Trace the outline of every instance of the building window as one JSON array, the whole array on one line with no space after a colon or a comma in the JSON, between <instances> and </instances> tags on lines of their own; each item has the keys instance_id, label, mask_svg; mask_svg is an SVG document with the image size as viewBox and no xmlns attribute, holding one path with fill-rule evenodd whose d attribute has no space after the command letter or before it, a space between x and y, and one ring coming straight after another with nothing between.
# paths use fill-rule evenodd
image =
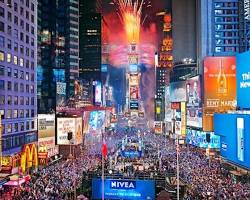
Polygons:
<instances>
[{"instance_id":1,"label":"building window","mask_svg":"<svg viewBox=\"0 0 250 200\"><path fill-rule=\"evenodd\" d=\"M7 132L10 133L12 132L12 124L7 124Z\"/></svg>"},{"instance_id":2,"label":"building window","mask_svg":"<svg viewBox=\"0 0 250 200\"><path fill-rule=\"evenodd\" d=\"M26 56L29 56L29 48L26 47Z\"/></svg>"},{"instance_id":3,"label":"building window","mask_svg":"<svg viewBox=\"0 0 250 200\"><path fill-rule=\"evenodd\" d=\"M16 81L14 84L14 91L17 92L18 92L18 83Z\"/></svg>"},{"instance_id":4,"label":"building window","mask_svg":"<svg viewBox=\"0 0 250 200\"><path fill-rule=\"evenodd\" d=\"M0 64L0 76L4 76L5 74L5 70L4 66L1 66Z\"/></svg>"},{"instance_id":5,"label":"building window","mask_svg":"<svg viewBox=\"0 0 250 200\"><path fill-rule=\"evenodd\" d=\"M26 60L26 67L28 70L29 66L29 60Z\"/></svg>"},{"instance_id":6,"label":"building window","mask_svg":"<svg viewBox=\"0 0 250 200\"><path fill-rule=\"evenodd\" d=\"M4 48L5 46L5 38L2 36L0 36L0 48Z\"/></svg>"},{"instance_id":7,"label":"building window","mask_svg":"<svg viewBox=\"0 0 250 200\"><path fill-rule=\"evenodd\" d=\"M24 117L24 111L25 110L21 109L19 111L19 117L22 118Z\"/></svg>"},{"instance_id":8,"label":"building window","mask_svg":"<svg viewBox=\"0 0 250 200\"><path fill-rule=\"evenodd\" d=\"M7 41L7 47L8 49L12 49L12 42L9 38Z\"/></svg>"},{"instance_id":9,"label":"building window","mask_svg":"<svg viewBox=\"0 0 250 200\"><path fill-rule=\"evenodd\" d=\"M26 19L29 19L29 13L30 12L26 11Z\"/></svg>"},{"instance_id":10,"label":"building window","mask_svg":"<svg viewBox=\"0 0 250 200\"><path fill-rule=\"evenodd\" d=\"M31 81L34 82L34 74L32 72L31 77Z\"/></svg>"},{"instance_id":11,"label":"building window","mask_svg":"<svg viewBox=\"0 0 250 200\"><path fill-rule=\"evenodd\" d=\"M22 68L24 66L24 62L23 58L20 58L19 61L21 63L19 63Z\"/></svg>"},{"instance_id":12,"label":"building window","mask_svg":"<svg viewBox=\"0 0 250 200\"><path fill-rule=\"evenodd\" d=\"M30 24L26 23L26 31L29 32L29 25Z\"/></svg>"},{"instance_id":13,"label":"building window","mask_svg":"<svg viewBox=\"0 0 250 200\"><path fill-rule=\"evenodd\" d=\"M0 80L0 90L4 90L5 88L4 89L5 84L4 80Z\"/></svg>"},{"instance_id":14,"label":"building window","mask_svg":"<svg viewBox=\"0 0 250 200\"><path fill-rule=\"evenodd\" d=\"M0 21L0 31L3 32L4 32L4 23Z\"/></svg>"},{"instance_id":15,"label":"building window","mask_svg":"<svg viewBox=\"0 0 250 200\"><path fill-rule=\"evenodd\" d=\"M31 93L34 93L34 86L32 85L31 84L30 89Z\"/></svg>"},{"instance_id":16,"label":"building window","mask_svg":"<svg viewBox=\"0 0 250 200\"><path fill-rule=\"evenodd\" d=\"M20 131L24 131L24 122L21 122L20 125Z\"/></svg>"},{"instance_id":17,"label":"building window","mask_svg":"<svg viewBox=\"0 0 250 200\"><path fill-rule=\"evenodd\" d=\"M11 54L9 53L7 53L7 62L10 63L11 61Z\"/></svg>"},{"instance_id":18,"label":"building window","mask_svg":"<svg viewBox=\"0 0 250 200\"><path fill-rule=\"evenodd\" d=\"M24 12L24 11L23 7L20 7L20 15L23 16Z\"/></svg>"},{"instance_id":19,"label":"building window","mask_svg":"<svg viewBox=\"0 0 250 200\"><path fill-rule=\"evenodd\" d=\"M23 55L24 53L24 46L22 45L20 45L20 51Z\"/></svg>"},{"instance_id":20,"label":"building window","mask_svg":"<svg viewBox=\"0 0 250 200\"><path fill-rule=\"evenodd\" d=\"M9 109L7 111L7 117L6 118L8 119L12 117L12 111L13 110Z\"/></svg>"},{"instance_id":21,"label":"building window","mask_svg":"<svg viewBox=\"0 0 250 200\"><path fill-rule=\"evenodd\" d=\"M29 93L29 85L27 83L26 88L26 93ZM27 103L26 105L28 105Z\"/></svg>"},{"instance_id":22,"label":"building window","mask_svg":"<svg viewBox=\"0 0 250 200\"><path fill-rule=\"evenodd\" d=\"M34 15L31 15L31 22L34 23Z\"/></svg>"},{"instance_id":23,"label":"building window","mask_svg":"<svg viewBox=\"0 0 250 200\"><path fill-rule=\"evenodd\" d=\"M22 20L20 20L20 25L23 30L24 28L24 21Z\"/></svg>"},{"instance_id":24,"label":"building window","mask_svg":"<svg viewBox=\"0 0 250 200\"><path fill-rule=\"evenodd\" d=\"M26 44L29 44L29 37L30 36L26 35Z\"/></svg>"},{"instance_id":25,"label":"building window","mask_svg":"<svg viewBox=\"0 0 250 200\"><path fill-rule=\"evenodd\" d=\"M7 103L8 105L12 105L12 96L9 95L7 99Z\"/></svg>"},{"instance_id":26,"label":"building window","mask_svg":"<svg viewBox=\"0 0 250 200\"><path fill-rule=\"evenodd\" d=\"M34 70L34 62L31 62L31 69ZM1 60L1 59L0 58L0 60Z\"/></svg>"},{"instance_id":27,"label":"building window","mask_svg":"<svg viewBox=\"0 0 250 200\"><path fill-rule=\"evenodd\" d=\"M18 43L14 42L14 51L18 52Z\"/></svg>"},{"instance_id":28,"label":"building window","mask_svg":"<svg viewBox=\"0 0 250 200\"><path fill-rule=\"evenodd\" d=\"M3 17L4 19L4 8L2 7L0 7L0 17Z\"/></svg>"},{"instance_id":29,"label":"building window","mask_svg":"<svg viewBox=\"0 0 250 200\"><path fill-rule=\"evenodd\" d=\"M18 132L18 123L15 123L14 126L14 132Z\"/></svg>"},{"instance_id":30,"label":"building window","mask_svg":"<svg viewBox=\"0 0 250 200\"><path fill-rule=\"evenodd\" d=\"M14 105L18 105L18 96L15 96L14 99Z\"/></svg>"},{"instance_id":31,"label":"building window","mask_svg":"<svg viewBox=\"0 0 250 200\"><path fill-rule=\"evenodd\" d=\"M14 110L13 111L13 118L18 118L18 110L16 109Z\"/></svg>"},{"instance_id":32,"label":"building window","mask_svg":"<svg viewBox=\"0 0 250 200\"><path fill-rule=\"evenodd\" d=\"M26 130L29 130L30 126L29 122L30 121L26 122Z\"/></svg>"},{"instance_id":33,"label":"building window","mask_svg":"<svg viewBox=\"0 0 250 200\"><path fill-rule=\"evenodd\" d=\"M31 32L34 36L34 27L31 27Z\"/></svg>"},{"instance_id":34,"label":"building window","mask_svg":"<svg viewBox=\"0 0 250 200\"><path fill-rule=\"evenodd\" d=\"M34 50L31 50L31 57L34 58Z\"/></svg>"},{"instance_id":35,"label":"building window","mask_svg":"<svg viewBox=\"0 0 250 200\"><path fill-rule=\"evenodd\" d=\"M34 129L35 127L35 122L33 120L31 123L31 128Z\"/></svg>"},{"instance_id":36,"label":"building window","mask_svg":"<svg viewBox=\"0 0 250 200\"><path fill-rule=\"evenodd\" d=\"M24 92L24 84L22 82L20 85L20 92Z\"/></svg>"},{"instance_id":37,"label":"building window","mask_svg":"<svg viewBox=\"0 0 250 200\"><path fill-rule=\"evenodd\" d=\"M25 104L28 105L29 105L29 97L25 97Z\"/></svg>"},{"instance_id":38,"label":"building window","mask_svg":"<svg viewBox=\"0 0 250 200\"><path fill-rule=\"evenodd\" d=\"M26 109L25 112L25 117L28 118L29 118L29 109Z\"/></svg>"},{"instance_id":39,"label":"building window","mask_svg":"<svg viewBox=\"0 0 250 200\"><path fill-rule=\"evenodd\" d=\"M17 56L13 56L13 61L15 65L18 65L18 60Z\"/></svg>"},{"instance_id":40,"label":"building window","mask_svg":"<svg viewBox=\"0 0 250 200\"><path fill-rule=\"evenodd\" d=\"M18 30L16 29L14 29L14 38L17 39L18 39Z\"/></svg>"},{"instance_id":41,"label":"building window","mask_svg":"<svg viewBox=\"0 0 250 200\"><path fill-rule=\"evenodd\" d=\"M4 119L5 117L5 110L3 109L1 110L0 111L1 119Z\"/></svg>"},{"instance_id":42,"label":"building window","mask_svg":"<svg viewBox=\"0 0 250 200\"><path fill-rule=\"evenodd\" d=\"M29 78L29 72L26 72L25 76L25 80L27 80L28 82Z\"/></svg>"},{"instance_id":43,"label":"building window","mask_svg":"<svg viewBox=\"0 0 250 200\"><path fill-rule=\"evenodd\" d=\"M11 12L8 12L8 18L7 16L8 21L10 21L11 23L12 19L12 15Z\"/></svg>"},{"instance_id":44,"label":"building window","mask_svg":"<svg viewBox=\"0 0 250 200\"><path fill-rule=\"evenodd\" d=\"M18 8L17 3L14 3L14 11L17 12L18 12Z\"/></svg>"},{"instance_id":45,"label":"building window","mask_svg":"<svg viewBox=\"0 0 250 200\"><path fill-rule=\"evenodd\" d=\"M31 105L34 105L34 97L31 97Z\"/></svg>"},{"instance_id":46,"label":"building window","mask_svg":"<svg viewBox=\"0 0 250 200\"><path fill-rule=\"evenodd\" d=\"M5 96L4 95L0 95L0 105L4 105L5 103Z\"/></svg>"},{"instance_id":47,"label":"building window","mask_svg":"<svg viewBox=\"0 0 250 200\"><path fill-rule=\"evenodd\" d=\"M11 26L8 26L7 32L10 36L12 34L12 30Z\"/></svg>"},{"instance_id":48,"label":"building window","mask_svg":"<svg viewBox=\"0 0 250 200\"><path fill-rule=\"evenodd\" d=\"M20 79L24 79L24 71L20 71Z\"/></svg>"},{"instance_id":49,"label":"building window","mask_svg":"<svg viewBox=\"0 0 250 200\"><path fill-rule=\"evenodd\" d=\"M12 89L12 85L11 81L8 81L7 84L7 90L11 91Z\"/></svg>"},{"instance_id":50,"label":"building window","mask_svg":"<svg viewBox=\"0 0 250 200\"><path fill-rule=\"evenodd\" d=\"M16 15L14 18L14 24L17 25L18 25L18 17Z\"/></svg>"},{"instance_id":51,"label":"building window","mask_svg":"<svg viewBox=\"0 0 250 200\"><path fill-rule=\"evenodd\" d=\"M14 69L14 75L13 73L14 78L18 78L18 70L16 69Z\"/></svg>"},{"instance_id":52,"label":"building window","mask_svg":"<svg viewBox=\"0 0 250 200\"><path fill-rule=\"evenodd\" d=\"M34 11L34 5L35 4L31 3L31 10Z\"/></svg>"},{"instance_id":53,"label":"building window","mask_svg":"<svg viewBox=\"0 0 250 200\"><path fill-rule=\"evenodd\" d=\"M22 95L20 98L20 105L24 105L24 97Z\"/></svg>"},{"instance_id":54,"label":"building window","mask_svg":"<svg viewBox=\"0 0 250 200\"><path fill-rule=\"evenodd\" d=\"M31 117L34 117L34 110L32 108L31 113Z\"/></svg>"},{"instance_id":55,"label":"building window","mask_svg":"<svg viewBox=\"0 0 250 200\"><path fill-rule=\"evenodd\" d=\"M4 52L2 51L0 51L0 61L4 61L5 60L4 56Z\"/></svg>"},{"instance_id":56,"label":"building window","mask_svg":"<svg viewBox=\"0 0 250 200\"><path fill-rule=\"evenodd\" d=\"M23 41L24 41L24 33L21 32L20 35L20 40Z\"/></svg>"},{"instance_id":57,"label":"building window","mask_svg":"<svg viewBox=\"0 0 250 200\"><path fill-rule=\"evenodd\" d=\"M34 38L31 38L31 46L34 46Z\"/></svg>"}]
</instances>

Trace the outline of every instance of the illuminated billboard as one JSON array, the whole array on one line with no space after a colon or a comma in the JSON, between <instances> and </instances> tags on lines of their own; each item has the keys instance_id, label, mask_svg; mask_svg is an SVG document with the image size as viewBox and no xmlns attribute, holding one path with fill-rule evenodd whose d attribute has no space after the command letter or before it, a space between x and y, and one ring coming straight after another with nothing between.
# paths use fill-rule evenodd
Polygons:
<instances>
[{"instance_id":1,"label":"illuminated billboard","mask_svg":"<svg viewBox=\"0 0 250 200\"><path fill-rule=\"evenodd\" d=\"M133 110L138 110L139 109L139 105L138 101L130 101L130 109Z\"/></svg>"},{"instance_id":2,"label":"illuminated billboard","mask_svg":"<svg viewBox=\"0 0 250 200\"><path fill-rule=\"evenodd\" d=\"M139 98L139 87L137 86L130 86L130 99L133 100L138 100Z\"/></svg>"},{"instance_id":3,"label":"illuminated billboard","mask_svg":"<svg viewBox=\"0 0 250 200\"><path fill-rule=\"evenodd\" d=\"M135 85L135 86L139 85L139 75L137 74L130 74L129 77L129 85L131 86Z\"/></svg>"},{"instance_id":4,"label":"illuminated billboard","mask_svg":"<svg viewBox=\"0 0 250 200\"><path fill-rule=\"evenodd\" d=\"M250 133L249 135L250 129L250 115L248 114L222 114L216 113L214 116L214 130L215 134L220 136L221 140L220 151L222 157L232 162L250 169L250 147L249 143L250 139Z\"/></svg>"},{"instance_id":5,"label":"illuminated billboard","mask_svg":"<svg viewBox=\"0 0 250 200\"><path fill-rule=\"evenodd\" d=\"M100 81L95 81L95 104L97 105L101 105L102 103L102 86Z\"/></svg>"},{"instance_id":6,"label":"illuminated billboard","mask_svg":"<svg viewBox=\"0 0 250 200\"><path fill-rule=\"evenodd\" d=\"M168 86L166 87L165 88L165 121L168 122L172 122L173 116L173 110L171 109L170 94L170 87Z\"/></svg>"},{"instance_id":7,"label":"illuminated billboard","mask_svg":"<svg viewBox=\"0 0 250 200\"><path fill-rule=\"evenodd\" d=\"M250 107L250 102L248 98L245 98L250 96L250 55L250 51L245 52L240 54L237 54L236 59L237 67L236 72L237 70L237 106L241 108L242 109L249 109Z\"/></svg>"},{"instance_id":8,"label":"illuminated billboard","mask_svg":"<svg viewBox=\"0 0 250 200\"><path fill-rule=\"evenodd\" d=\"M170 84L170 101L173 102L185 102L187 100L186 89L186 82L184 81L180 81L178 82L174 82Z\"/></svg>"},{"instance_id":9,"label":"illuminated billboard","mask_svg":"<svg viewBox=\"0 0 250 200\"><path fill-rule=\"evenodd\" d=\"M202 148L210 148L219 149L220 147L220 136L216 135L212 132L205 132L197 130L187 129L186 142L188 144ZM208 143L206 139L207 139L208 135L207 137L208 134L210 138L210 143Z\"/></svg>"},{"instance_id":10,"label":"illuminated billboard","mask_svg":"<svg viewBox=\"0 0 250 200\"><path fill-rule=\"evenodd\" d=\"M163 132L163 125L161 121L155 121L154 124L154 132L157 134L162 134Z\"/></svg>"},{"instance_id":11,"label":"illuminated billboard","mask_svg":"<svg viewBox=\"0 0 250 200\"><path fill-rule=\"evenodd\" d=\"M155 181L151 180L135 180L113 179L105 179L104 182L104 198L107 199L120 199L141 200L154 200L155 198ZM102 180L100 179L93 178L92 181L92 188L96 188L92 191L92 199L102 199Z\"/></svg>"},{"instance_id":12,"label":"illuminated billboard","mask_svg":"<svg viewBox=\"0 0 250 200\"><path fill-rule=\"evenodd\" d=\"M48 150L55 147L55 115L53 114L38 114L38 151L48 152Z\"/></svg>"},{"instance_id":13,"label":"illuminated billboard","mask_svg":"<svg viewBox=\"0 0 250 200\"><path fill-rule=\"evenodd\" d=\"M137 72L138 71L138 67L137 64L130 64L129 67L129 72Z\"/></svg>"},{"instance_id":14,"label":"illuminated billboard","mask_svg":"<svg viewBox=\"0 0 250 200\"><path fill-rule=\"evenodd\" d=\"M187 102L186 106L187 112L187 126L193 127L202 128L202 109L201 90L201 85L200 78L201 77L197 76L186 81Z\"/></svg>"},{"instance_id":15,"label":"illuminated billboard","mask_svg":"<svg viewBox=\"0 0 250 200\"><path fill-rule=\"evenodd\" d=\"M129 64L138 64L138 55L136 54L131 54L128 56L128 60Z\"/></svg>"},{"instance_id":16,"label":"illuminated billboard","mask_svg":"<svg viewBox=\"0 0 250 200\"><path fill-rule=\"evenodd\" d=\"M105 125L105 111L92 111L90 112L89 123L89 133L94 134L94 135L98 133L100 132L98 131L102 131L101 130Z\"/></svg>"},{"instance_id":17,"label":"illuminated billboard","mask_svg":"<svg viewBox=\"0 0 250 200\"><path fill-rule=\"evenodd\" d=\"M203 128L204 131L213 131L213 114L216 112L225 112L229 110L235 110L236 106L236 61L235 57L206 57L204 61L204 93Z\"/></svg>"},{"instance_id":18,"label":"illuminated billboard","mask_svg":"<svg viewBox=\"0 0 250 200\"><path fill-rule=\"evenodd\" d=\"M181 135L184 136L186 135L186 102L181 102Z\"/></svg>"},{"instance_id":19,"label":"illuminated billboard","mask_svg":"<svg viewBox=\"0 0 250 200\"><path fill-rule=\"evenodd\" d=\"M61 145L74 144L80 144L83 142L82 129L82 118L80 117L76 118L57 118L57 144ZM71 132L72 132L72 141L70 144L70 141L68 139L68 133Z\"/></svg>"}]
</instances>

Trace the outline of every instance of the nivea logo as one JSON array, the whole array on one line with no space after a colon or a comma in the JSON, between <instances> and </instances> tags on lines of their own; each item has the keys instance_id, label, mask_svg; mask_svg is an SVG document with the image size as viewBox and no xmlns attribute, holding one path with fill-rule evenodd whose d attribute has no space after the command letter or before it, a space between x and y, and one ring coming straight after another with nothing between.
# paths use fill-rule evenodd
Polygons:
<instances>
[{"instance_id":1,"label":"nivea logo","mask_svg":"<svg viewBox=\"0 0 250 200\"><path fill-rule=\"evenodd\" d=\"M131 181L115 180L111 180L111 188L114 189L135 189L136 187L136 183L135 181Z\"/></svg>"},{"instance_id":2,"label":"nivea logo","mask_svg":"<svg viewBox=\"0 0 250 200\"><path fill-rule=\"evenodd\" d=\"M224 151L228 150L227 149L227 144L223 143L222 144L221 146Z\"/></svg>"}]
</instances>

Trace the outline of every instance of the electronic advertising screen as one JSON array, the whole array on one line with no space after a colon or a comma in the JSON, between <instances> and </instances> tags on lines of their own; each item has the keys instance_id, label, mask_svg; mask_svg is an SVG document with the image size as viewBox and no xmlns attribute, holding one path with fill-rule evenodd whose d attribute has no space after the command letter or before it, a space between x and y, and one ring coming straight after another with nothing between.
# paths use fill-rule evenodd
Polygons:
<instances>
[{"instance_id":1,"label":"electronic advertising screen","mask_svg":"<svg viewBox=\"0 0 250 200\"><path fill-rule=\"evenodd\" d=\"M212 132L205 132L197 130L187 129L186 142L188 144L202 148L208 148L219 149L220 147L220 136L216 135ZM210 136L210 144L207 143L206 138L207 137L206 134L209 134Z\"/></svg>"},{"instance_id":2,"label":"electronic advertising screen","mask_svg":"<svg viewBox=\"0 0 250 200\"><path fill-rule=\"evenodd\" d=\"M186 106L187 116L187 126L202 128L202 108L201 91L201 87L200 78L201 77L197 76L186 81L187 102Z\"/></svg>"},{"instance_id":3,"label":"electronic advertising screen","mask_svg":"<svg viewBox=\"0 0 250 200\"><path fill-rule=\"evenodd\" d=\"M129 67L129 72L137 72L138 71L138 67L137 64L130 64Z\"/></svg>"},{"instance_id":4,"label":"electronic advertising screen","mask_svg":"<svg viewBox=\"0 0 250 200\"><path fill-rule=\"evenodd\" d=\"M204 92L203 127L203 131L213 131L213 116L216 111L218 113L225 112L236 109L236 61L235 57L206 57L204 60Z\"/></svg>"},{"instance_id":5,"label":"electronic advertising screen","mask_svg":"<svg viewBox=\"0 0 250 200\"><path fill-rule=\"evenodd\" d=\"M186 91L186 82L184 81L180 81L178 82L174 82L170 84L170 101L173 102L186 102L187 98Z\"/></svg>"},{"instance_id":6,"label":"electronic advertising screen","mask_svg":"<svg viewBox=\"0 0 250 200\"><path fill-rule=\"evenodd\" d=\"M133 100L138 100L139 96L139 87L137 86L130 86L130 99Z\"/></svg>"},{"instance_id":7,"label":"electronic advertising screen","mask_svg":"<svg viewBox=\"0 0 250 200\"><path fill-rule=\"evenodd\" d=\"M249 109L250 107L250 103L249 98L246 98L246 96L250 97L250 68L249 70L250 62L250 51L245 52L240 54L237 54L236 57L237 71L236 69L237 75L237 106L239 106L241 108Z\"/></svg>"},{"instance_id":8,"label":"electronic advertising screen","mask_svg":"<svg viewBox=\"0 0 250 200\"><path fill-rule=\"evenodd\" d=\"M155 200L155 181L151 180L132 180L112 179L105 179L104 182L104 198L107 199L111 199L118 200L116 199L131 200ZM96 200L98 199L102 199L102 180L100 179L95 178L93 179L92 180L92 188L96 188L92 191L92 199Z\"/></svg>"},{"instance_id":9,"label":"electronic advertising screen","mask_svg":"<svg viewBox=\"0 0 250 200\"><path fill-rule=\"evenodd\" d=\"M125 151L121 151L120 154L122 156L126 158L133 158L131 159L135 158L138 158L142 156L142 151L137 151L127 150L123 150Z\"/></svg>"},{"instance_id":10,"label":"electronic advertising screen","mask_svg":"<svg viewBox=\"0 0 250 200\"><path fill-rule=\"evenodd\" d=\"M95 104L97 105L101 105L102 103L102 86L100 81L96 81L95 86Z\"/></svg>"},{"instance_id":11,"label":"electronic advertising screen","mask_svg":"<svg viewBox=\"0 0 250 200\"><path fill-rule=\"evenodd\" d=\"M137 86L139 85L139 75L137 74L130 74L129 79L129 85L132 86L134 85Z\"/></svg>"},{"instance_id":12,"label":"electronic advertising screen","mask_svg":"<svg viewBox=\"0 0 250 200\"><path fill-rule=\"evenodd\" d=\"M130 109L133 110L138 110L139 108L139 104L140 103L136 102L131 101L130 104Z\"/></svg>"},{"instance_id":13,"label":"electronic advertising screen","mask_svg":"<svg viewBox=\"0 0 250 200\"><path fill-rule=\"evenodd\" d=\"M224 158L239 165L246 167L250 170L250 147L249 143L250 139L250 115L248 114L217 114L217 112L214 116L214 130L217 135L220 135L221 139L221 150L220 148L221 156Z\"/></svg>"}]
</instances>

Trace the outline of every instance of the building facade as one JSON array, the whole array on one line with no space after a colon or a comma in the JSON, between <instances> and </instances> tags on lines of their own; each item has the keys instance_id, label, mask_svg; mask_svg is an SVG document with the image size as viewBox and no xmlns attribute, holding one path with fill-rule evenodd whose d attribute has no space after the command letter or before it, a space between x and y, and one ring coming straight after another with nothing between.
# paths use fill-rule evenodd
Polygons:
<instances>
[{"instance_id":1,"label":"building facade","mask_svg":"<svg viewBox=\"0 0 250 200\"><path fill-rule=\"evenodd\" d=\"M13 156L16 154L21 152L22 147L26 144L32 143L37 141L37 127L36 123L37 119L37 90L36 86L37 52L37 0L1 0L0 3L0 108L2 127L2 152L3 156Z\"/></svg>"},{"instance_id":2,"label":"building facade","mask_svg":"<svg viewBox=\"0 0 250 200\"><path fill-rule=\"evenodd\" d=\"M45 0L38 0L38 31L39 35L38 42L39 49L38 60L38 113L47 113L56 110L57 105L64 106L69 98L74 95L74 81L79 77L79 42L78 38L79 34L79 7L78 0L64 0L60 1L52 0L53 1Z\"/></svg>"},{"instance_id":3,"label":"building facade","mask_svg":"<svg viewBox=\"0 0 250 200\"><path fill-rule=\"evenodd\" d=\"M240 0L239 3L239 51L242 52L250 50L250 0Z\"/></svg>"}]
</instances>

